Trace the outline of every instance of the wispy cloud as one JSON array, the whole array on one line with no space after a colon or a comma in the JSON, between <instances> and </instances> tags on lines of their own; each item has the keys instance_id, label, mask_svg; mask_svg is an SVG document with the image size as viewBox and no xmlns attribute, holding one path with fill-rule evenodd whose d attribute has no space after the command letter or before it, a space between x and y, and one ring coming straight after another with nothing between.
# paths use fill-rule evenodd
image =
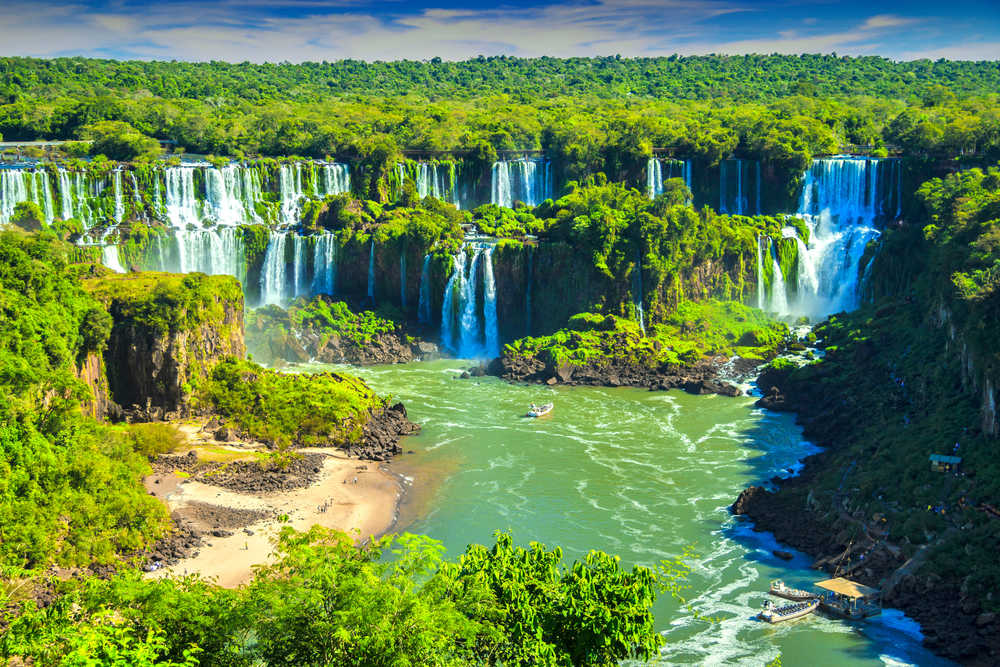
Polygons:
<instances>
[{"instance_id":1,"label":"wispy cloud","mask_svg":"<svg viewBox=\"0 0 1000 667\"><path fill-rule=\"evenodd\" d=\"M943 23L907 13L839 13L823 3L804 0L562 0L530 6L501 4L460 8L392 1L374 4L369 0L184 0L142 4L134 0L56 2L9 0L0 5L0 54L45 56L79 54L117 57L198 60L300 61L351 58L375 60L443 58L464 59L478 55L571 56L620 54L630 56L713 53L876 53L893 57L920 57L924 54L947 52L953 57L983 57L984 49L1000 40L1000 29L994 24L976 44L965 45L961 30L946 30ZM938 25L938 32L914 38L914 33Z\"/></svg>"}]
</instances>

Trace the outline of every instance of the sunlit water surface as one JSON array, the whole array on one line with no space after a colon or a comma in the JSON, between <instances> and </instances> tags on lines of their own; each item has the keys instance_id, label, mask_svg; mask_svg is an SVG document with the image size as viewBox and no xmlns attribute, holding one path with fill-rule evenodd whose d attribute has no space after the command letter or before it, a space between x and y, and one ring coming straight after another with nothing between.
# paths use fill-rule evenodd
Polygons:
<instances>
[{"instance_id":1,"label":"sunlit water surface","mask_svg":"<svg viewBox=\"0 0 1000 667\"><path fill-rule=\"evenodd\" d=\"M808 568L811 559L799 553L788 563L771 554L779 546L769 533L755 533L744 519L732 517L727 510L742 488L797 469L797 461L816 449L803 440L792 416L755 409L751 398L730 398L624 388L542 387L510 384L494 378L456 379L467 363L446 360L352 370L379 391L405 403L411 419L423 425L421 433L404 441L404 450L414 450L393 462L392 469L413 482L397 529L427 534L443 542L453 559L471 542L491 544L494 529L512 530L516 541L562 545L568 562L595 548L621 556L624 565L653 565L695 546L687 600L698 613L723 619L715 624L700 620L669 597L660 598L655 608L657 626L666 639L661 664L760 665L781 654L782 665L949 665L920 647L919 626L894 609L864 623L849 623L817 615L775 626L753 620L766 596L769 579L780 578L795 587L809 587L821 574ZM530 402L556 402L553 414L537 420L522 417ZM313 363L302 370L331 369Z\"/></svg>"}]
</instances>

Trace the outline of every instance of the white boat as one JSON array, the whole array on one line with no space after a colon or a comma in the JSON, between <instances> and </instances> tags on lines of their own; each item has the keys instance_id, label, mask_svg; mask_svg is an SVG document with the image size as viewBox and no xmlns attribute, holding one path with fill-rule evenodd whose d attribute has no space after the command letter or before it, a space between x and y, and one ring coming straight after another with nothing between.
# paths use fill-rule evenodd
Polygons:
<instances>
[{"instance_id":1,"label":"white boat","mask_svg":"<svg viewBox=\"0 0 1000 667\"><path fill-rule=\"evenodd\" d=\"M813 600L794 603L778 607L770 600L765 601L763 608L757 617L762 620L773 624L802 617L811 613L819 606L819 599L811 599Z\"/></svg>"},{"instance_id":2,"label":"white boat","mask_svg":"<svg viewBox=\"0 0 1000 667\"><path fill-rule=\"evenodd\" d=\"M535 418L544 416L550 413L554 407L554 403L551 402L546 404L538 406L539 405L532 404L526 416Z\"/></svg>"},{"instance_id":3,"label":"white boat","mask_svg":"<svg viewBox=\"0 0 1000 667\"><path fill-rule=\"evenodd\" d=\"M820 595L800 589L791 588L785 585L782 580L775 580L770 583L769 593L773 595L793 601L807 601L818 597Z\"/></svg>"}]
</instances>

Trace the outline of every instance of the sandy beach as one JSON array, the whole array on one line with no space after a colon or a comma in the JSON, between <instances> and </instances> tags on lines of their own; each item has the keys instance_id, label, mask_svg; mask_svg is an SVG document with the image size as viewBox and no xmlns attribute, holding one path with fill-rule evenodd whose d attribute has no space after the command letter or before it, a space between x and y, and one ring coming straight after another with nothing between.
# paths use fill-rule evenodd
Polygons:
<instances>
[{"instance_id":1,"label":"sandy beach","mask_svg":"<svg viewBox=\"0 0 1000 667\"><path fill-rule=\"evenodd\" d=\"M226 587L236 587L251 580L254 565L268 562L272 557L272 541L284 524L303 531L317 524L354 534L358 542L388 532L395 522L402 491L399 479L375 463L348 457L341 450L322 448L301 449L302 454L324 454L315 480L306 486L285 491L258 493L239 492L193 479L178 470L160 469L144 481L148 490L166 503L172 514L183 517L188 524L203 534L203 543L192 556L152 572L148 576L155 578L196 573ZM255 455L253 449L213 442L197 436L197 426L185 425L180 429L193 441L191 449L200 457L231 451L233 456L252 459Z\"/></svg>"}]
</instances>

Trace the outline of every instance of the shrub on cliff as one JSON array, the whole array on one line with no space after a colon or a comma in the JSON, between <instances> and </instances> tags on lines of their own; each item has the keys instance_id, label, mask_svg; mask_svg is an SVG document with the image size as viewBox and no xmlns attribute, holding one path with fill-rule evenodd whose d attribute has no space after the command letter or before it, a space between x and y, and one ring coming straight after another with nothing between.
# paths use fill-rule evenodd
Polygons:
<instances>
[{"instance_id":1,"label":"shrub on cliff","mask_svg":"<svg viewBox=\"0 0 1000 667\"><path fill-rule=\"evenodd\" d=\"M0 233L0 348L0 563L39 568L52 562L72 565L113 562L120 551L141 548L161 532L166 518L163 506L143 491L139 480L150 471L146 460L136 452L132 441L119 431L80 417L79 404L91 394L87 386L75 378L75 366L87 353L102 349L107 339L110 319L99 303L83 290L66 260L67 247L49 236Z\"/></svg>"},{"instance_id":2,"label":"shrub on cliff","mask_svg":"<svg viewBox=\"0 0 1000 667\"><path fill-rule=\"evenodd\" d=\"M206 377L195 384L192 402L195 407L211 411L230 419L247 436L279 446L344 445L359 442L372 412L386 405L362 380L351 376L333 373L303 374L280 373L243 360L229 358L217 364Z\"/></svg>"}]
</instances>

